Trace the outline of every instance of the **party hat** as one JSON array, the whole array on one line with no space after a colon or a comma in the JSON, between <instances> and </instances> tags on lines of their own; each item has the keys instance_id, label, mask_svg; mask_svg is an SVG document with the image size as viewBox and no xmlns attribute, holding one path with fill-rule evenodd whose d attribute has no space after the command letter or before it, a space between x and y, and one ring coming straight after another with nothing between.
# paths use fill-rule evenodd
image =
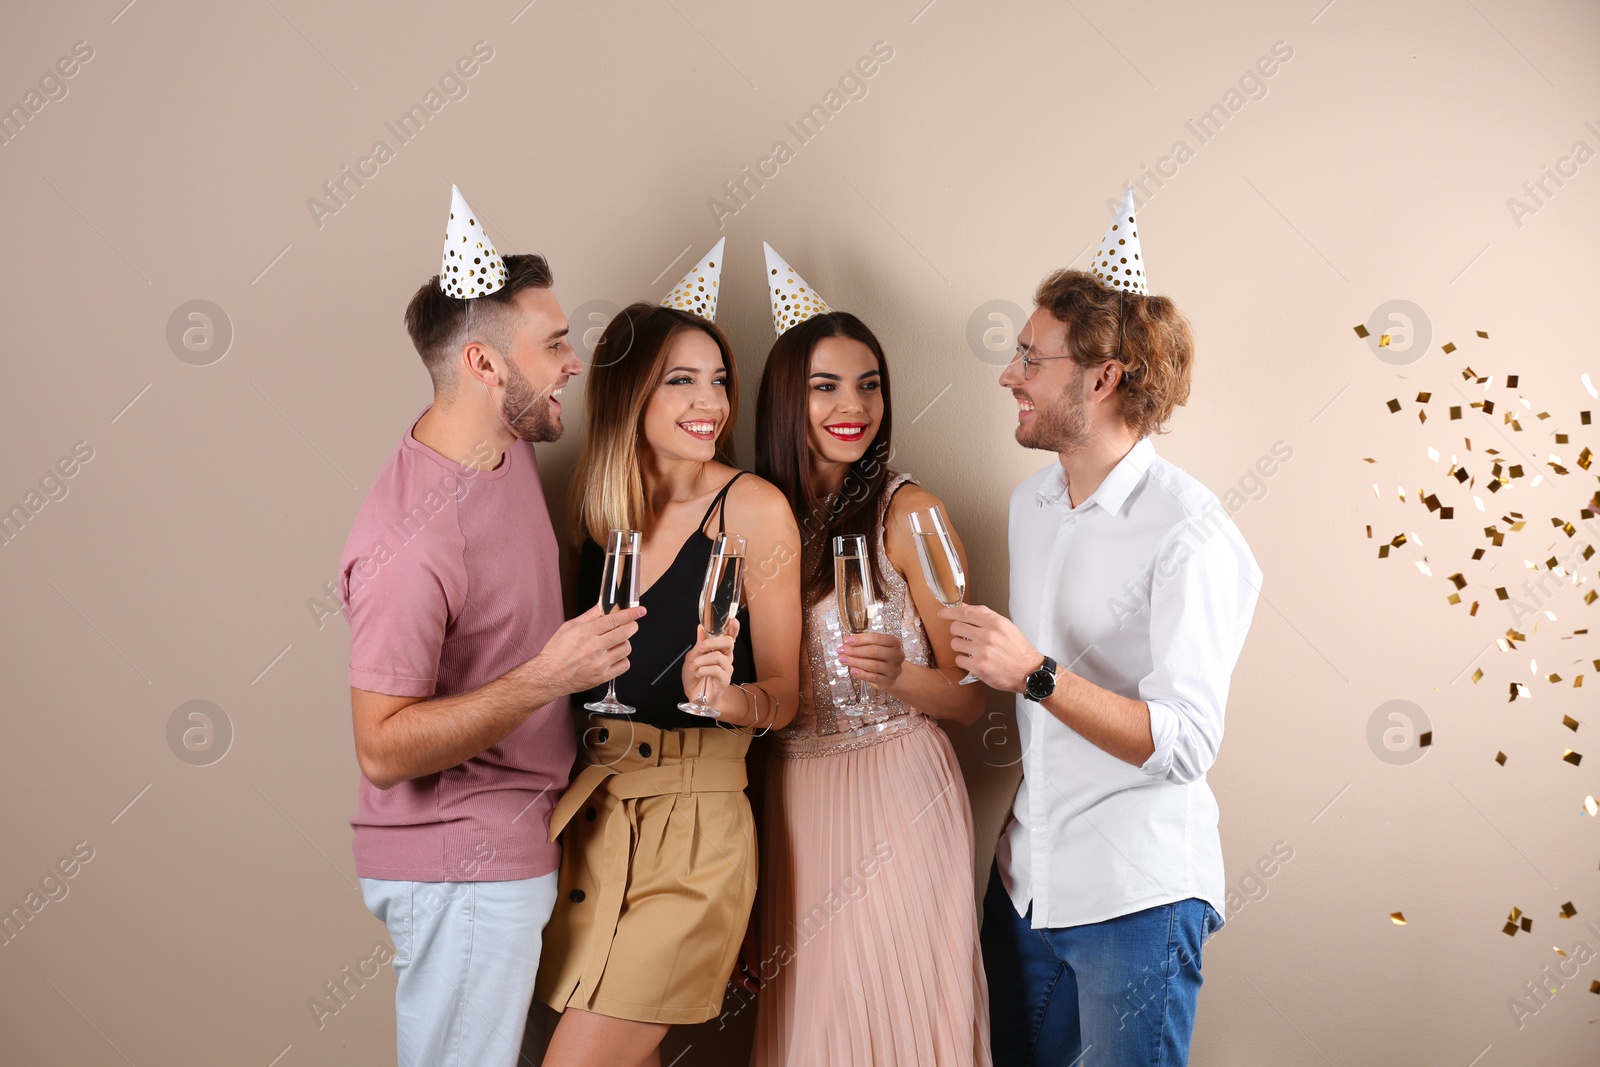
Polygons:
<instances>
[{"instance_id":1,"label":"party hat","mask_svg":"<svg viewBox=\"0 0 1600 1067\"><path fill-rule=\"evenodd\" d=\"M1117 214L1106 233L1092 263L1091 271L1103 285L1114 290L1148 295L1141 250L1136 227L1132 188L1128 188Z\"/></svg>"},{"instance_id":2,"label":"party hat","mask_svg":"<svg viewBox=\"0 0 1600 1067\"><path fill-rule=\"evenodd\" d=\"M772 303L775 334L780 336L790 328L817 315L829 313L833 310L772 247L764 242L763 245L768 273L767 282Z\"/></svg>"},{"instance_id":3,"label":"party hat","mask_svg":"<svg viewBox=\"0 0 1600 1067\"><path fill-rule=\"evenodd\" d=\"M471 299L491 294L503 287L507 277L505 265L476 216L456 186L452 185L452 200L440 274L440 287L447 295L460 299Z\"/></svg>"},{"instance_id":4,"label":"party hat","mask_svg":"<svg viewBox=\"0 0 1600 1067\"><path fill-rule=\"evenodd\" d=\"M685 310L711 322L715 321L723 249L725 245L725 238L721 238L704 258L684 276L660 303L661 306Z\"/></svg>"}]
</instances>

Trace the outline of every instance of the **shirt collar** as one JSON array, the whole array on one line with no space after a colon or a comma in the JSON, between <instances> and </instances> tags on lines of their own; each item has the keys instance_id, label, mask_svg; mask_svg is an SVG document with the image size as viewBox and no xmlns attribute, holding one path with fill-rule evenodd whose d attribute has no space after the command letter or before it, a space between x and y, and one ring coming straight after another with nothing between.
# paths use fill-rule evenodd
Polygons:
<instances>
[{"instance_id":1,"label":"shirt collar","mask_svg":"<svg viewBox=\"0 0 1600 1067\"><path fill-rule=\"evenodd\" d=\"M1118 514L1135 487L1140 483L1156 454L1151 439L1145 437L1140 439L1107 475L1095 492L1075 509L1071 505L1065 469L1058 463L1051 465L1050 472L1036 494L1040 506L1048 505L1065 511L1081 511L1093 504L1113 514Z\"/></svg>"}]
</instances>

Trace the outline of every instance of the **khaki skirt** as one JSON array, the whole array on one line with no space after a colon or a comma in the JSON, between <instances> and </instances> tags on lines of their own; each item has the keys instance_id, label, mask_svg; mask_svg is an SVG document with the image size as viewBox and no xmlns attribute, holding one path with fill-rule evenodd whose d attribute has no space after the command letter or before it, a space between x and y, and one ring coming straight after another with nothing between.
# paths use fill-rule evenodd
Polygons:
<instances>
[{"instance_id":1,"label":"khaki skirt","mask_svg":"<svg viewBox=\"0 0 1600 1067\"><path fill-rule=\"evenodd\" d=\"M719 728L661 730L625 719L591 717L583 742L583 766L551 816L551 835L563 844L558 899L544 936L536 991L540 999L559 1012L571 1007L617 1018L668 1024L699 1023L717 1016L743 938L756 891L757 855L753 816L744 790L750 731Z\"/></svg>"}]
</instances>

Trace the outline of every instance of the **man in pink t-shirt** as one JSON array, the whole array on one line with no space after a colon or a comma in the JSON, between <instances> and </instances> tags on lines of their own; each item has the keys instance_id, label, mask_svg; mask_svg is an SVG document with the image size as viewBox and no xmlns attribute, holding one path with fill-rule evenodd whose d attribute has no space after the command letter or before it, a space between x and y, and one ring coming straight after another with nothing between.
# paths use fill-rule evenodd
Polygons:
<instances>
[{"instance_id":1,"label":"man in pink t-shirt","mask_svg":"<svg viewBox=\"0 0 1600 1067\"><path fill-rule=\"evenodd\" d=\"M560 849L549 840L549 812L566 787L576 746L565 697L624 672L640 609L586 613L564 624L556 546L532 443L557 440L562 432L560 394L569 377L582 372L542 256L505 256L506 284L470 301L445 294L436 275L418 290L405 313L407 329L434 382L434 401L409 427L364 501L343 552L341 595L352 630L350 680L356 751L362 774L353 851L366 905L387 925L395 948L397 1042L400 1065L513 1065L517 1060L538 966L541 933L554 905Z\"/></svg>"}]
</instances>

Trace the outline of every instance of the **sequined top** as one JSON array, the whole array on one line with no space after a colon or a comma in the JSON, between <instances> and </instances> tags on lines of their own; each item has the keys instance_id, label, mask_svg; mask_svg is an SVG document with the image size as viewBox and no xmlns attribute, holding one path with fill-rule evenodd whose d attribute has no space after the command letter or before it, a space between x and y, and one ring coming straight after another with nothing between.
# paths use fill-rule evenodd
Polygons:
<instances>
[{"instance_id":1,"label":"sequined top","mask_svg":"<svg viewBox=\"0 0 1600 1067\"><path fill-rule=\"evenodd\" d=\"M804 629L800 708L789 726L777 732L778 750L784 756L821 756L864 747L930 724L931 718L887 694L880 694L881 707L866 706L858 716L843 709L853 703L853 680L836 655L845 635L840 623L835 595L825 596L807 612ZM915 480L908 474L891 474L882 496L876 534L879 565L874 576L879 606L873 629L900 635L906 662L924 667L931 664L931 650L921 618L912 600L907 583L890 562L884 543L884 524L894 491Z\"/></svg>"}]
</instances>

